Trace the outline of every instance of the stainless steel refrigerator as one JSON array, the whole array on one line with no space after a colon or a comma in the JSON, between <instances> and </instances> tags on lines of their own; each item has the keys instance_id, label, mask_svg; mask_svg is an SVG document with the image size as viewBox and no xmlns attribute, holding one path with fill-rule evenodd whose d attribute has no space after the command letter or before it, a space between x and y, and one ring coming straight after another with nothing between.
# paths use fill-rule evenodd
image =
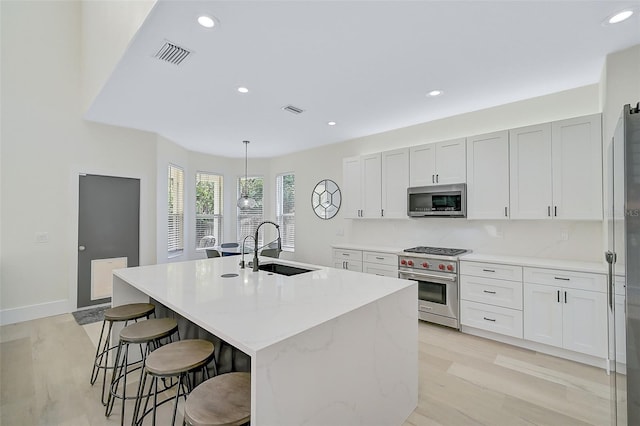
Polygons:
<instances>
[{"instance_id":1,"label":"stainless steel refrigerator","mask_svg":"<svg viewBox=\"0 0 640 426\"><path fill-rule=\"evenodd\" d=\"M634 106L625 105L617 125L612 142L609 146L607 168L606 214L608 231L608 249L604 256L609 265L609 349L612 410L612 423L619 425L640 425L640 103Z\"/></svg>"}]
</instances>

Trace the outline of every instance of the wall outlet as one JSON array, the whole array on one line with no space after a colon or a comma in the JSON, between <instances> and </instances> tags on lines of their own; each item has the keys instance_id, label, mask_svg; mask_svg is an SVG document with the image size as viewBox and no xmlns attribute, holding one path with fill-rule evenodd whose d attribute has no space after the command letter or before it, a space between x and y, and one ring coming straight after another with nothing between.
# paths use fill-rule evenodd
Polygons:
<instances>
[{"instance_id":1,"label":"wall outlet","mask_svg":"<svg viewBox=\"0 0 640 426\"><path fill-rule=\"evenodd\" d=\"M560 236L562 241L568 241L569 239L569 232L568 230L564 230L561 232L561 236Z\"/></svg>"},{"instance_id":2,"label":"wall outlet","mask_svg":"<svg viewBox=\"0 0 640 426\"><path fill-rule=\"evenodd\" d=\"M48 232L36 232L35 235L35 241L38 243L48 243L49 241L49 236Z\"/></svg>"},{"instance_id":3,"label":"wall outlet","mask_svg":"<svg viewBox=\"0 0 640 426\"><path fill-rule=\"evenodd\" d=\"M344 229L342 228L340 228L336 230L336 236L344 236Z\"/></svg>"}]
</instances>

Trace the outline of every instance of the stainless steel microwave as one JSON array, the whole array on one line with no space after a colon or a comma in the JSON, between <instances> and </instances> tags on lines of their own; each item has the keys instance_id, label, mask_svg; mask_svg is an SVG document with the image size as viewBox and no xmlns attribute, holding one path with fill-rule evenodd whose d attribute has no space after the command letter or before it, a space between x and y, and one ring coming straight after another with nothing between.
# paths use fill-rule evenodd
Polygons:
<instances>
[{"instance_id":1,"label":"stainless steel microwave","mask_svg":"<svg viewBox=\"0 0 640 426\"><path fill-rule=\"evenodd\" d=\"M426 217L430 216L441 217L466 217L466 184L453 184L449 185L426 186L418 187L411 187L407 189L407 214L411 217Z\"/></svg>"}]
</instances>

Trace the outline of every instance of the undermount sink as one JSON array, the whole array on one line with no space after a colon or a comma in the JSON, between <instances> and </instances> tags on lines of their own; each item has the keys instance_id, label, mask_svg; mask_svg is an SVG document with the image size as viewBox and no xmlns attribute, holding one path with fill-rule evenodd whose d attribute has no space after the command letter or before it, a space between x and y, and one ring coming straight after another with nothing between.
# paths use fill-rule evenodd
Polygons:
<instances>
[{"instance_id":1,"label":"undermount sink","mask_svg":"<svg viewBox=\"0 0 640 426\"><path fill-rule=\"evenodd\" d=\"M268 263L264 264L259 264L258 269L268 272L287 276L291 276L300 274L312 271L311 269L307 269L286 265L275 263Z\"/></svg>"}]
</instances>

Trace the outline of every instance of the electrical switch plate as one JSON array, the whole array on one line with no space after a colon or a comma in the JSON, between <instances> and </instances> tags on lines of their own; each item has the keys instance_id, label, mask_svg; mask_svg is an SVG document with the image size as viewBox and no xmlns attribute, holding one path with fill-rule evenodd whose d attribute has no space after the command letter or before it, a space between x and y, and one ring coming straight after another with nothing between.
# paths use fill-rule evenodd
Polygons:
<instances>
[{"instance_id":1,"label":"electrical switch plate","mask_svg":"<svg viewBox=\"0 0 640 426\"><path fill-rule=\"evenodd\" d=\"M336 230L336 236L344 236L344 229L342 228L340 228Z\"/></svg>"},{"instance_id":2,"label":"electrical switch plate","mask_svg":"<svg viewBox=\"0 0 640 426\"><path fill-rule=\"evenodd\" d=\"M37 243L48 243L49 239L49 235L48 232L36 232L35 235L35 239Z\"/></svg>"}]
</instances>

